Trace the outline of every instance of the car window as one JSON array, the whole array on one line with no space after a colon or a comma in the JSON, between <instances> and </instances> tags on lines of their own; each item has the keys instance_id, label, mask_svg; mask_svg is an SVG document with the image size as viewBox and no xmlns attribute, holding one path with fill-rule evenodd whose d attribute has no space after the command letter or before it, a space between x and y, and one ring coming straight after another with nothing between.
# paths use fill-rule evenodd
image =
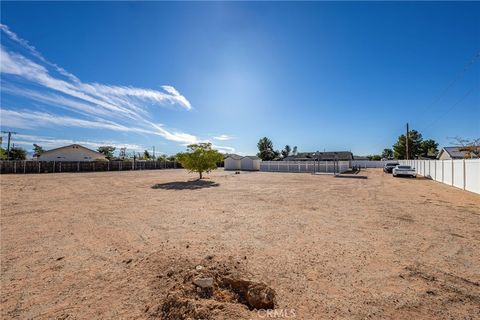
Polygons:
<instances>
[{"instance_id":1,"label":"car window","mask_svg":"<svg viewBox=\"0 0 480 320\"><path fill-rule=\"evenodd\" d=\"M398 166L398 168L403 169L411 169L411 167L409 166Z\"/></svg>"}]
</instances>

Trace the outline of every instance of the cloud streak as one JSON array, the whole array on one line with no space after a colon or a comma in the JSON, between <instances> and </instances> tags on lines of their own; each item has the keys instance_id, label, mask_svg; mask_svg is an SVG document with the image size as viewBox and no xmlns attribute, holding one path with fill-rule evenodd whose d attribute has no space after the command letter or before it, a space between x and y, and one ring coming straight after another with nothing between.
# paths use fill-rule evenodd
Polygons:
<instances>
[{"instance_id":1,"label":"cloud streak","mask_svg":"<svg viewBox=\"0 0 480 320\"><path fill-rule=\"evenodd\" d=\"M223 134L222 135L216 136L213 137L214 140L223 141L231 140L232 138L233 137Z\"/></svg>"},{"instance_id":2,"label":"cloud streak","mask_svg":"<svg viewBox=\"0 0 480 320\"><path fill-rule=\"evenodd\" d=\"M191 102L174 87L170 85L162 85L159 90L129 86L121 86L91 82L93 83L82 82L79 78L44 58L36 48L18 36L5 25L0 24L0 30L9 39L24 49L21 53L10 48L4 47L3 40L0 50L1 93L23 98L50 107L48 112L40 111L35 105L27 104L20 108L16 106L5 107L1 105L1 126L26 129L61 127L71 127L133 133L144 135L154 135L162 137L166 140L183 144L188 144L205 141L192 134L170 129L152 119L151 111L156 107L169 107L173 106L187 111L192 109ZM224 141L230 138L225 135L221 135L215 140ZM233 148L226 146L220 146L225 150L233 150ZM28 53L26 57L24 50Z\"/></svg>"}]
</instances>

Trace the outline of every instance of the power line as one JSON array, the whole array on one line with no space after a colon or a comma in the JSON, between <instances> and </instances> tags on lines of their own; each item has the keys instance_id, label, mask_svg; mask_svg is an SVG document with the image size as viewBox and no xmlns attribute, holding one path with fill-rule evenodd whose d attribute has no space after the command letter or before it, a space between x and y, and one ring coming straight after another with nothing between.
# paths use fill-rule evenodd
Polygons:
<instances>
[{"instance_id":1,"label":"power line","mask_svg":"<svg viewBox=\"0 0 480 320\"><path fill-rule=\"evenodd\" d=\"M422 110L421 109L420 113L424 113L428 110L440 100L450 89L457 81L461 79L466 72L480 57L480 51L478 51L468 63L466 63L462 70L458 73L455 77L441 92L429 105Z\"/></svg>"},{"instance_id":2,"label":"power line","mask_svg":"<svg viewBox=\"0 0 480 320\"><path fill-rule=\"evenodd\" d=\"M422 129L428 129L440 119L455 108L456 107L468 97L474 91L476 87L474 86L469 90L458 100L445 111L432 121L425 127Z\"/></svg>"}]
</instances>

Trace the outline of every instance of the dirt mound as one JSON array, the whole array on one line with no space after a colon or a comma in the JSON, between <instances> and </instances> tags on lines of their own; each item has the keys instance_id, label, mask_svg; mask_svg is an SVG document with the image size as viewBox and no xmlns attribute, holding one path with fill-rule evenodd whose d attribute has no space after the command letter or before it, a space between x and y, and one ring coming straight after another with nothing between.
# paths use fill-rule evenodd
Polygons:
<instances>
[{"instance_id":1,"label":"dirt mound","mask_svg":"<svg viewBox=\"0 0 480 320\"><path fill-rule=\"evenodd\" d=\"M197 263L186 261L171 265L167 272L159 275L157 285L165 289L166 294L157 306L151 309L147 309L146 313L152 318L173 319L210 319L240 317L255 309L273 309L275 305L276 292L264 283L251 280L252 276L246 272L240 261L234 262L232 258L227 262L219 261L210 256Z\"/></svg>"}]
</instances>

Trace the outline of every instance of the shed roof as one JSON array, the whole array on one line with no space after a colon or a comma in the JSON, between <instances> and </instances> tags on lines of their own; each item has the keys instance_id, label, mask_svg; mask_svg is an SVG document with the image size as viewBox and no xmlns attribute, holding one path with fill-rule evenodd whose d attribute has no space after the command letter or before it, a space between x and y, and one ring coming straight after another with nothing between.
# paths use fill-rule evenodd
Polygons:
<instances>
[{"instance_id":1,"label":"shed roof","mask_svg":"<svg viewBox=\"0 0 480 320\"><path fill-rule=\"evenodd\" d=\"M229 154L227 158L231 158L235 160L240 160L244 157L236 154Z\"/></svg>"}]
</instances>

